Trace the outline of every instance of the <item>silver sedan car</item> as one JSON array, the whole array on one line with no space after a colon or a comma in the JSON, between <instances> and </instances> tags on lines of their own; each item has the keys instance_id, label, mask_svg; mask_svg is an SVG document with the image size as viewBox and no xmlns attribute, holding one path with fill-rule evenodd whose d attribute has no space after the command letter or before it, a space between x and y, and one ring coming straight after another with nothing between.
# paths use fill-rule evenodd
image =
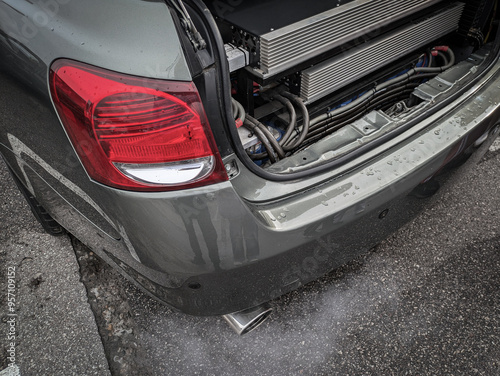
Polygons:
<instances>
[{"instance_id":1,"label":"silver sedan car","mask_svg":"<svg viewBox=\"0 0 500 376\"><path fill-rule=\"evenodd\" d=\"M140 287L170 306L191 315L223 315L240 334L250 331L269 315L266 303L319 277L366 251L414 216L456 169L482 155L497 135L500 114L499 3L493 0L295 0L286 2L277 0L1 0L0 9L0 152L42 226L54 236L69 232Z\"/></svg>"}]
</instances>

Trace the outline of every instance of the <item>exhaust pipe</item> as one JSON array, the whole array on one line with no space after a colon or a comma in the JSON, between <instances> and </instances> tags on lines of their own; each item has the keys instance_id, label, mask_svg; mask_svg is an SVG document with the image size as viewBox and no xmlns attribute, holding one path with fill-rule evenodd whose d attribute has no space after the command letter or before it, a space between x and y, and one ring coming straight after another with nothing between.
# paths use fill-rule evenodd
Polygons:
<instances>
[{"instance_id":1,"label":"exhaust pipe","mask_svg":"<svg viewBox=\"0 0 500 376\"><path fill-rule=\"evenodd\" d=\"M223 317L229 324L234 331L239 335L243 335L255 329L267 319L272 312L272 308L266 303L252 308L247 309L237 312L229 314L223 315Z\"/></svg>"}]
</instances>

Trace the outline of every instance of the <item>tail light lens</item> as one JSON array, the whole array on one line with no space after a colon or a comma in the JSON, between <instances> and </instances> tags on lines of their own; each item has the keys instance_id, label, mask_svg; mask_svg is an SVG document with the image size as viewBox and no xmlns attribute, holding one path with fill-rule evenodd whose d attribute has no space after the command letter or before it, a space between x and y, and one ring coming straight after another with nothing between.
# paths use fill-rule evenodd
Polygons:
<instances>
[{"instance_id":1,"label":"tail light lens","mask_svg":"<svg viewBox=\"0 0 500 376\"><path fill-rule=\"evenodd\" d=\"M140 191L162 191L188 188L221 182L228 179L210 129L199 95L193 83L156 80L136 77L113 72L68 60L58 60L51 66L50 87L54 104L69 137L87 172L92 179L115 188Z\"/></svg>"}]
</instances>

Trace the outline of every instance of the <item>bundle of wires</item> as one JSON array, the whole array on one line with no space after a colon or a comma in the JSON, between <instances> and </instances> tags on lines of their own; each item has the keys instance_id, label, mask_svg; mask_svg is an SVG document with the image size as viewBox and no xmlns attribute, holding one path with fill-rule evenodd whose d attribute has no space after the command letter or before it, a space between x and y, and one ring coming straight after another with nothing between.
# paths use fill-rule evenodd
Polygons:
<instances>
[{"instance_id":1,"label":"bundle of wires","mask_svg":"<svg viewBox=\"0 0 500 376\"><path fill-rule=\"evenodd\" d=\"M311 120L309 126L309 130L305 139L301 144L299 149L294 151L301 150L311 144L351 123L374 109L387 108L391 107L399 99L407 97L425 80L435 77L440 73L448 69L455 64L455 56L452 50L446 46L437 46L429 53L427 66L417 66L404 72L401 74L375 86L347 104L330 111ZM434 67L435 57L439 57L443 65Z\"/></svg>"},{"instance_id":2,"label":"bundle of wires","mask_svg":"<svg viewBox=\"0 0 500 376\"><path fill-rule=\"evenodd\" d=\"M241 105L233 99L233 111L236 122L241 121L246 128L256 135L265 147L265 153L248 153L253 160L268 160L273 163L307 147L322 138L353 122L374 109L388 109L403 98L407 98L423 81L434 77L455 64L455 56L452 50L446 46L437 46L429 54L419 58L414 68L405 71L379 84L350 100L315 118L311 119L307 108L300 97L285 91L273 95L274 99L282 103L288 112L290 120L283 137L278 141L265 125L245 112ZM298 127L295 106L299 108L302 114L302 124ZM434 67L437 56L443 65Z\"/></svg>"},{"instance_id":3,"label":"bundle of wires","mask_svg":"<svg viewBox=\"0 0 500 376\"><path fill-rule=\"evenodd\" d=\"M281 159L285 158L287 154L300 146L305 139L309 130L309 114L306 106L300 98L284 91L283 95L277 93L274 98L282 103L287 110L290 116L290 121L283 136L278 141L265 125L250 115L246 114L242 105L233 99L233 112L236 124L241 123L251 132L256 135L264 146L265 151L261 153L248 153L252 159L257 160L269 159L273 164ZM301 109L303 120L302 129L296 138L292 141L292 137L297 127L297 114L293 103Z\"/></svg>"}]
</instances>

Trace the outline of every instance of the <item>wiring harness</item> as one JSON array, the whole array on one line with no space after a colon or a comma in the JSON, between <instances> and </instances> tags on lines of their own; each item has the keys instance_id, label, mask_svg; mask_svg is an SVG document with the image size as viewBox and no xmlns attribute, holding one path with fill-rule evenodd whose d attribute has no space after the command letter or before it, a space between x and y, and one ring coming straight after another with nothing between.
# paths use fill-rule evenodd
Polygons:
<instances>
[{"instance_id":1,"label":"wiring harness","mask_svg":"<svg viewBox=\"0 0 500 376\"><path fill-rule=\"evenodd\" d=\"M233 113L237 126L242 125L258 137L264 147L265 152L253 153L247 149L248 155L254 160L276 162L306 148L317 141L351 123L371 111L378 109L384 111L391 117L408 110L412 105L410 96L414 89L426 80L430 79L453 66L455 62L455 56L452 50L446 46L437 46L427 53L421 56L412 69L407 70L379 84L352 99L317 117L310 119L309 111L301 98L286 91L277 92L272 94L272 98L280 102L288 112L290 120L284 131L284 135L278 141L268 127L258 120L245 113L243 106L233 99ZM301 112L301 123L299 127L296 108Z\"/></svg>"}]
</instances>

